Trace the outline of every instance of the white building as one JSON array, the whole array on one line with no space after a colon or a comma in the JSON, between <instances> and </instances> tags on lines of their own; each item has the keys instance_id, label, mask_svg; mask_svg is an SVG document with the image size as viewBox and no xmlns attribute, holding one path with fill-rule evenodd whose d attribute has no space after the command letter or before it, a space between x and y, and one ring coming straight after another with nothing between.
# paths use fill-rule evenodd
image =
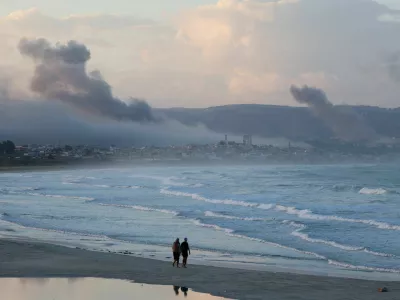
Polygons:
<instances>
[{"instance_id":1,"label":"white building","mask_svg":"<svg viewBox=\"0 0 400 300\"><path fill-rule=\"evenodd\" d=\"M244 135L243 138L243 144L247 146L251 146L252 144L252 136L250 135Z\"/></svg>"}]
</instances>

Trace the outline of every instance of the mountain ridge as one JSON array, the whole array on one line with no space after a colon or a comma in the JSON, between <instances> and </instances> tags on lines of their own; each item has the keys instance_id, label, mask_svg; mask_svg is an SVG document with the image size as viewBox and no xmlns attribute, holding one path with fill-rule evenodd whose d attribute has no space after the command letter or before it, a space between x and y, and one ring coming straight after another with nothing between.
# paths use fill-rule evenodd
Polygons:
<instances>
[{"instance_id":1,"label":"mountain ridge","mask_svg":"<svg viewBox=\"0 0 400 300\"><path fill-rule=\"evenodd\" d=\"M172 108L158 109L156 110L169 118L177 120L184 124L192 126L199 124L203 124L209 129L222 134L232 134L239 135L250 134L257 136L268 138L286 138L299 141L303 141L313 139L327 139L335 137L333 131L317 116L307 107L297 106L287 106L256 104L233 104L204 108ZM400 138L400 108L383 108L376 106L336 105L337 109L351 110L361 117L369 127L371 127L379 136Z\"/></svg>"}]
</instances>

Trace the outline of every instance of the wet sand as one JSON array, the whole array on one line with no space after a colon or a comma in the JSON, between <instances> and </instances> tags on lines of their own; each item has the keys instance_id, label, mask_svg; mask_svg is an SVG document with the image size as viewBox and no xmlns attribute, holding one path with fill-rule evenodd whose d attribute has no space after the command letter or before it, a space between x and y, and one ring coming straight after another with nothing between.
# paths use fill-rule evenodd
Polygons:
<instances>
[{"instance_id":1,"label":"wet sand","mask_svg":"<svg viewBox=\"0 0 400 300\"><path fill-rule=\"evenodd\" d=\"M137 283L127 280L108 279L98 278L0 278L0 289L1 299L8 300L108 300L112 299L123 300L141 299L150 300L223 300L227 298L216 297L206 294L195 292L185 287L162 285L150 285Z\"/></svg>"},{"instance_id":2,"label":"wet sand","mask_svg":"<svg viewBox=\"0 0 400 300\"><path fill-rule=\"evenodd\" d=\"M327 277L243 270L203 266L190 265L187 269L173 268L171 263L148 259L107 253L100 253L33 242L0 240L0 277L92 277L134 280L139 283L187 286L195 291L235 299L265 299L272 300L277 299L284 300L288 299L305 300L338 300L353 299L368 300L385 299L396 300L400 299L400 282L383 282ZM389 289L389 293L379 293L378 288L384 286Z\"/></svg>"}]
</instances>

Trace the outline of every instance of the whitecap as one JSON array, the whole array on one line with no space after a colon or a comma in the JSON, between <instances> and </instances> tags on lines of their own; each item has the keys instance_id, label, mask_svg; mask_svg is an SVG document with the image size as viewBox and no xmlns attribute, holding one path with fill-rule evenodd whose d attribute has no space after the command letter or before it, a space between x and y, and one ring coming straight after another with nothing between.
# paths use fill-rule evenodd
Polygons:
<instances>
[{"instance_id":1,"label":"whitecap","mask_svg":"<svg viewBox=\"0 0 400 300\"><path fill-rule=\"evenodd\" d=\"M272 204L261 204L257 206L259 207L258 208L266 210L269 210L273 208L275 206Z\"/></svg>"},{"instance_id":2,"label":"whitecap","mask_svg":"<svg viewBox=\"0 0 400 300\"><path fill-rule=\"evenodd\" d=\"M129 205L119 204L115 204L97 203L102 206L116 207L123 208L127 208L142 211L150 211L157 212L178 216L179 214L178 212L164 209L160 209L149 207L142 206L136 205Z\"/></svg>"},{"instance_id":3,"label":"whitecap","mask_svg":"<svg viewBox=\"0 0 400 300\"><path fill-rule=\"evenodd\" d=\"M195 183L197 184L193 184L189 187L197 188L204 187L204 184L200 183Z\"/></svg>"},{"instance_id":4,"label":"whitecap","mask_svg":"<svg viewBox=\"0 0 400 300\"><path fill-rule=\"evenodd\" d=\"M168 189L161 189L159 193L172 196L183 197L187 197L191 198L195 200L206 202L208 203L219 204L238 206L249 207L255 207L259 205L257 203L253 203L228 199L222 200L214 199L210 199L199 195L194 193L190 193L177 191L173 191Z\"/></svg>"},{"instance_id":5,"label":"whitecap","mask_svg":"<svg viewBox=\"0 0 400 300\"><path fill-rule=\"evenodd\" d=\"M91 201L95 200L94 198L90 197L72 196L62 195L47 194L35 193L28 193L28 195L35 196L45 197L52 198L58 198L71 199L78 200Z\"/></svg>"},{"instance_id":6,"label":"whitecap","mask_svg":"<svg viewBox=\"0 0 400 300\"><path fill-rule=\"evenodd\" d=\"M139 186L135 186L129 185L125 186L119 185L115 185L117 186L112 186L113 188L128 189L138 189L140 188Z\"/></svg>"},{"instance_id":7,"label":"whitecap","mask_svg":"<svg viewBox=\"0 0 400 300\"><path fill-rule=\"evenodd\" d=\"M96 184L92 185L87 185L90 186L104 188L111 188L111 186L109 185L99 184Z\"/></svg>"},{"instance_id":8,"label":"whitecap","mask_svg":"<svg viewBox=\"0 0 400 300\"><path fill-rule=\"evenodd\" d=\"M400 270L398 269L378 268L363 266L358 266L332 260L328 260L329 265L333 265L347 269L350 269L360 271L380 272L387 273L400 273Z\"/></svg>"},{"instance_id":9,"label":"whitecap","mask_svg":"<svg viewBox=\"0 0 400 300\"><path fill-rule=\"evenodd\" d=\"M311 210L305 209L301 210L294 207L289 207L281 205L275 205L274 208L276 211L283 212L287 214L294 215L298 216L300 218L305 219L325 221L334 221L352 223L356 223L363 224L375 227L379 229L394 230L400 230L400 225L394 225L383 222L372 220L345 218L339 216L331 215L326 215L314 214Z\"/></svg>"},{"instance_id":10,"label":"whitecap","mask_svg":"<svg viewBox=\"0 0 400 300\"><path fill-rule=\"evenodd\" d=\"M266 220L262 218L244 217L240 217L228 215L220 214L209 211L207 211L204 213L206 217L221 218L235 220L253 221L261 221Z\"/></svg>"},{"instance_id":11,"label":"whitecap","mask_svg":"<svg viewBox=\"0 0 400 300\"><path fill-rule=\"evenodd\" d=\"M74 182L63 181L62 184L67 185L76 185L84 187L90 187L107 188L111 188L128 189L137 189L141 188L139 186L131 185L114 185L96 184L90 184Z\"/></svg>"},{"instance_id":12,"label":"whitecap","mask_svg":"<svg viewBox=\"0 0 400 300\"><path fill-rule=\"evenodd\" d=\"M387 193L387 190L386 190L382 188L370 189L372 188L363 187L359 192L360 194L371 195L382 195Z\"/></svg>"},{"instance_id":13,"label":"whitecap","mask_svg":"<svg viewBox=\"0 0 400 300\"><path fill-rule=\"evenodd\" d=\"M190 186L190 184L184 183L180 181L185 180L186 180L186 177L180 177L172 176L166 177L158 176L138 175L132 175L128 177L135 178L140 178L156 180L160 182L164 186L177 186L181 187Z\"/></svg>"},{"instance_id":14,"label":"whitecap","mask_svg":"<svg viewBox=\"0 0 400 300\"><path fill-rule=\"evenodd\" d=\"M376 256L387 257L394 257L395 255L384 253L377 252L369 250L366 248L361 246L357 246L347 245L341 244L334 241L327 240L314 238L310 237L308 234L301 232L307 228L307 226L306 225L287 220L285 220L282 222L296 228L296 230L292 232L291 231L291 235L295 236L307 242L323 244L336 248L347 251L362 251Z\"/></svg>"},{"instance_id":15,"label":"whitecap","mask_svg":"<svg viewBox=\"0 0 400 300\"><path fill-rule=\"evenodd\" d=\"M240 238L257 242L270 245L276 247L284 249L293 251L299 253L305 254L308 255L313 256L321 260L326 260L328 259L324 256L313 252L305 251L303 251L298 249L286 246L280 244L267 241L262 239L249 237L248 236L232 233L230 233L229 236Z\"/></svg>"},{"instance_id":16,"label":"whitecap","mask_svg":"<svg viewBox=\"0 0 400 300\"><path fill-rule=\"evenodd\" d=\"M230 234L234 232L234 230L230 229L223 228L217 225L211 224L207 224L200 222L202 221L197 220L193 220L193 223L198 226L206 228L210 228L218 231L222 231L228 234Z\"/></svg>"},{"instance_id":17,"label":"whitecap","mask_svg":"<svg viewBox=\"0 0 400 300\"><path fill-rule=\"evenodd\" d=\"M227 228L223 228L217 225L213 224L206 224L196 219L197 220L193 220L193 223L198 226L200 226L206 228L210 228L218 231L222 231L224 232L229 236L237 238L244 239L256 242L270 245L275 247L284 249L311 256L313 256L320 260L327 260L327 258L326 257L316 253L312 252L304 251L294 248L271 242L261 239L238 234L236 234L234 230Z\"/></svg>"},{"instance_id":18,"label":"whitecap","mask_svg":"<svg viewBox=\"0 0 400 300\"><path fill-rule=\"evenodd\" d=\"M307 242L324 244L337 248L348 251L359 251L364 249L363 247L359 247L340 244L336 242L332 241L314 238L312 238L307 234L300 231L307 229L305 228L308 228L304 225L291 222L288 224L297 228L297 229L290 234L297 237L298 237L303 240L307 241Z\"/></svg>"}]
</instances>

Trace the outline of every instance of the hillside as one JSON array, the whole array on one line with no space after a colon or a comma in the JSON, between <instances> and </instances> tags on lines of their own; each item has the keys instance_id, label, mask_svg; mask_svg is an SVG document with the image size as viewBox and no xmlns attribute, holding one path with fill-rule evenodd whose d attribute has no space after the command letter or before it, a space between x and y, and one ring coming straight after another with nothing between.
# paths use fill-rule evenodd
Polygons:
<instances>
[{"instance_id":1,"label":"hillside","mask_svg":"<svg viewBox=\"0 0 400 300\"><path fill-rule=\"evenodd\" d=\"M332 130L325 125L324 121L315 116L308 108L302 107L275 106L269 105L247 105L230 105L206 108L207 109L190 109L180 108L162 109L158 110L170 118L175 119L185 124L194 125L198 123L202 123L212 130L222 134L226 133L242 135L243 134L251 134L256 136L274 138L284 137L294 140L324 139L333 137ZM362 116L366 124L376 131L380 136L393 137L400 137L400 108L390 109L376 107L362 106L357 106L347 107L346 105L345 109L351 109L361 116Z\"/></svg>"}]
</instances>

